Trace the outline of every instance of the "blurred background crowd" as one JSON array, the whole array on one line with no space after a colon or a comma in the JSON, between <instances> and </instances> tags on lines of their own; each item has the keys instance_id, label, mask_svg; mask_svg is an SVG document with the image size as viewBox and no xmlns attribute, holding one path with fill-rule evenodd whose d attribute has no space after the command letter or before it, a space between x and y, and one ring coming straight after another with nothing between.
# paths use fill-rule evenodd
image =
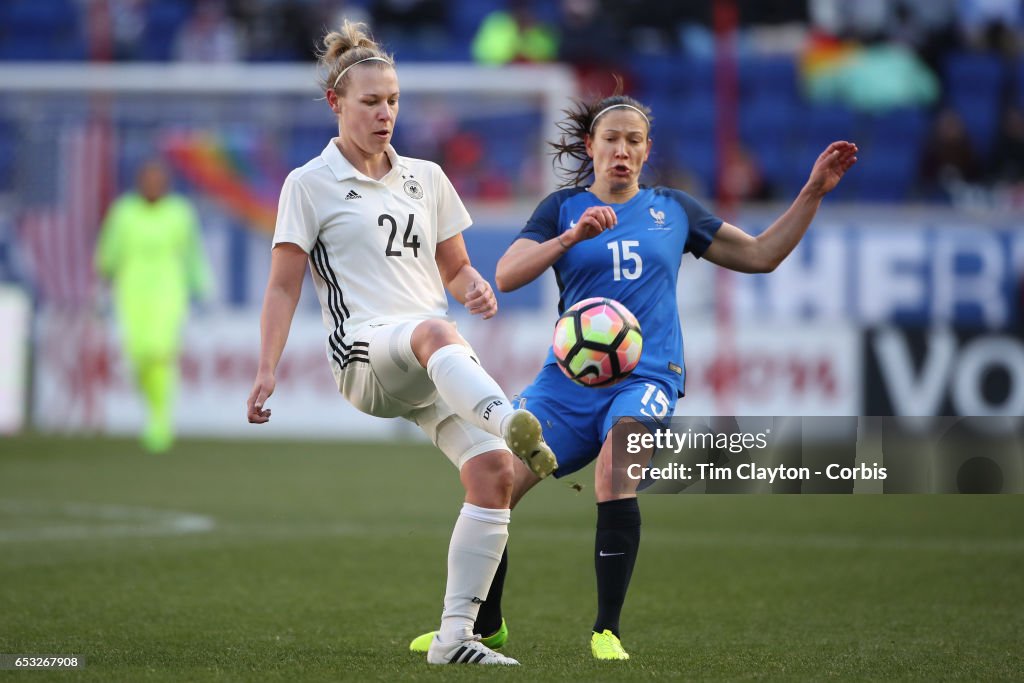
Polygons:
<instances>
[{"instance_id":1,"label":"blurred background crowd","mask_svg":"<svg viewBox=\"0 0 1024 683\"><path fill-rule=\"evenodd\" d=\"M656 147L649 182L668 182L707 197L723 192L738 199L790 198L804 181L809 156L833 138L854 139L872 162L872 172L846 182L837 193L845 199L871 201L972 201L1011 207L1024 205L1024 14L1019 0L737 0L733 16L715 15L714 4L647 0L196 0L8 0L0 6L0 60L247 62L311 61L324 27L338 25L343 17L366 21L402 64L423 61L500 65L512 62L560 62L570 64L579 75L580 95L605 94L613 87L612 72L624 77L627 89L654 108ZM433 152L445 162L463 193L486 200L515 196L525 180L516 173L532 147L510 145L470 126L451 131ZM736 24L738 138L729 146L716 145L715 32ZM14 130L0 118L0 187L12 184ZM296 159L318 151L313 143L299 146ZM507 135L516 135L516 121L510 121Z\"/></svg>"},{"instance_id":2,"label":"blurred background crowd","mask_svg":"<svg viewBox=\"0 0 1024 683\"><path fill-rule=\"evenodd\" d=\"M687 414L836 415L1024 415L1024 7L1024 0L348 0L0 0L0 433L28 426L44 431L124 433L139 429L142 413L93 261L100 226L114 198L131 189L139 166L157 157L170 173L172 189L194 204L213 277L183 337L177 424L184 434L252 435L236 406L249 391L256 362L258 322L281 183L289 171L318 155L338 128L316 85L315 42L344 19L365 21L397 59L403 94L393 145L401 154L439 162L459 191L475 221L467 241L474 263L487 278L536 205L555 185L543 143L570 97L607 95L617 81L652 108L654 148L642 181L685 189L735 224L756 234L797 194L820 150L836 138L856 141L861 160L829 198L795 253L772 275L727 277L702 261L684 260L678 289L687 351ZM279 379L283 405L298 407L270 428L278 436L392 437L396 428L344 409L325 369L320 307L307 286ZM500 297L502 314L485 324L460 318L460 328L510 395L528 383L549 342L559 293L552 277Z\"/></svg>"}]
</instances>

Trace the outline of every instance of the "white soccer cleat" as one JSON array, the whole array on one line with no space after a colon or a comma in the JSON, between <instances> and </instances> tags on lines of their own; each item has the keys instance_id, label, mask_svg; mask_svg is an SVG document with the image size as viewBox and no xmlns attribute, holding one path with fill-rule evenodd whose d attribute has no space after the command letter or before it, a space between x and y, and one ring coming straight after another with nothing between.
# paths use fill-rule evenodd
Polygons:
<instances>
[{"instance_id":1,"label":"white soccer cleat","mask_svg":"<svg viewBox=\"0 0 1024 683\"><path fill-rule=\"evenodd\" d=\"M515 666L520 664L517 660L498 653L479 642L480 636L475 634L471 639L446 643L442 643L435 634L427 653L427 663L432 664L469 664Z\"/></svg>"},{"instance_id":2,"label":"white soccer cleat","mask_svg":"<svg viewBox=\"0 0 1024 683\"><path fill-rule=\"evenodd\" d=\"M532 413L525 409L517 409L506 421L504 427L504 438L512 453L525 463L533 473L540 478L544 478L551 474L558 466L554 453L544 441L542 427L538 420Z\"/></svg>"}]
</instances>

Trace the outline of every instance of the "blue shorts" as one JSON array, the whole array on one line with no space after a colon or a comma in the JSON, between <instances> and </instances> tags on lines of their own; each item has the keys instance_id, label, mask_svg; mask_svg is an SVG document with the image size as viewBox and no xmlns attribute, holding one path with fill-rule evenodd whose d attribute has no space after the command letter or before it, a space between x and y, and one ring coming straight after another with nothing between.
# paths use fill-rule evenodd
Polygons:
<instances>
[{"instance_id":1,"label":"blue shorts","mask_svg":"<svg viewBox=\"0 0 1024 683\"><path fill-rule=\"evenodd\" d=\"M631 417L653 422L672 416L677 398L677 391L674 384L662 380L632 376L615 385L604 388L585 387L570 381L554 363L544 366L532 384L518 396L518 407L529 409L541 422L545 440L554 452L559 466L553 476L561 477L581 469L596 458L609 431L621 417Z\"/></svg>"}]
</instances>

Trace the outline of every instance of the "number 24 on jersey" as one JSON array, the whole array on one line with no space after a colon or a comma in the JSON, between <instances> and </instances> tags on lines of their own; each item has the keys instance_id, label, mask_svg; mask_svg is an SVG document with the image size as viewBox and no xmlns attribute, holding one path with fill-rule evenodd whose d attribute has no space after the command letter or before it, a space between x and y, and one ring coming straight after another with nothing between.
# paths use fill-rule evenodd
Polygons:
<instances>
[{"instance_id":1,"label":"number 24 on jersey","mask_svg":"<svg viewBox=\"0 0 1024 683\"><path fill-rule=\"evenodd\" d=\"M404 253L400 248L396 248L395 242L398 232L398 222L394 217L388 214L381 214L378 219L378 225L386 229L390 223L390 232L387 246L385 250L386 256L393 257L400 257ZM413 233L414 215L410 214L403 234L401 246L412 250L413 258L418 257L418 252L421 246L419 237Z\"/></svg>"}]
</instances>

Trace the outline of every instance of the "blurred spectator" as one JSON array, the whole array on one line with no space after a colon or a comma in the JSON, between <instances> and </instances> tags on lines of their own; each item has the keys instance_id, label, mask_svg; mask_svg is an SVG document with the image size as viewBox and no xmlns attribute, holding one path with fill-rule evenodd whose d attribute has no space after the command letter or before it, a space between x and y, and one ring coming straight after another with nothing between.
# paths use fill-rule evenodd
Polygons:
<instances>
[{"instance_id":1,"label":"blurred spectator","mask_svg":"<svg viewBox=\"0 0 1024 683\"><path fill-rule=\"evenodd\" d=\"M958 0L958 23L963 40L968 46L976 49L998 51L1010 55L1018 51L1020 42L1019 38L1021 30L1024 25L1024 11L1019 0Z\"/></svg>"},{"instance_id":2,"label":"blurred spectator","mask_svg":"<svg viewBox=\"0 0 1024 683\"><path fill-rule=\"evenodd\" d=\"M891 0L857 0L853 2L846 0L808 0L808 8L813 28L826 34L842 39L850 39L862 42L874 42L884 38L892 25L895 7Z\"/></svg>"},{"instance_id":3,"label":"blurred spectator","mask_svg":"<svg viewBox=\"0 0 1024 683\"><path fill-rule=\"evenodd\" d=\"M95 56L102 58L112 58L119 61L137 58L145 23L145 8L142 0L107 0L106 5L107 17L102 17L102 6L98 5L90 10L89 32L90 44L96 47ZM103 22L102 18L107 18L109 22Z\"/></svg>"},{"instance_id":4,"label":"blurred spectator","mask_svg":"<svg viewBox=\"0 0 1024 683\"><path fill-rule=\"evenodd\" d=\"M196 6L194 14L181 28L175 41L174 58L180 61L209 62L231 62L240 60L245 56L238 29L234 22L227 14L223 0L201 0Z\"/></svg>"},{"instance_id":5,"label":"blurred spectator","mask_svg":"<svg viewBox=\"0 0 1024 683\"><path fill-rule=\"evenodd\" d=\"M495 10L486 16L473 40L472 55L477 62L493 65L501 65L513 62L545 62L554 60L558 51L558 36L552 28L542 23L535 17L531 0L510 0L508 10Z\"/></svg>"},{"instance_id":6,"label":"blurred spectator","mask_svg":"<svg viewBox=\"0 0 1024 683\"><path fill-rule=\"evenodd\" d=\"M306 61L315 61L317 47L316 42L322 32L324 25L339 25L329 21L333 18L328 15L325 7L300 0L286 0L277 6L273 13L276 32L274 40L276 50L281 51L281 58Z\"/></svg>"},{"instance_id":7,"label":"blurred spectator","mask_svg":"<svg viewBox=\"0 0 1024 683\"><path fill-rule=\"evenodd\" d=\"M354 22L368 22L370 18L362 7L350 5L343 0L232 0L232 14L237 17L246 39L246 51L250 59L261 61L315 61L319 40L325 26L338 26L346 18Z\"/></svg>"},{"instance_id":8,"label":"blurred spectator","mask_svg":"<svg viewBox=\"0 0 1024 683\"><path fill-rule=\"evenodd\" d=\"M461 58L469 53L469 46L462 41L453 40L449 30L448 4L440 0L375 0L371 7L373 30L378 39L390 50L407 60L444 61Z\"/></svg>"},{"instance_id":9,"label":"blurred spectator","mask_svg":"<svg viewBox=\"0 0 1024 683\"><path fill-rule=\"evenodd\" d=\"M956 30L956 12L958 0L900 0L895 9L895 23L890 36L896 41L914 48L929 67L937 73L941 70L943 57L957 41Z\"/></svg>"},{"instance_id":10,"label":"blurred spectator","mask_svg":"<svg viewBox=\"0 0 1024 683\"><path fill-rule=\"evenodd\" d=\"M620 0L606 3L603 12L608 14L623 33L631 50L635 52L648 54L674 51L678 47L679 37L685 26L691 24L705 29L711 25L711 3L669 2L662 0Z\"/></svg>"},{"instance_id":11,"label":"blurred spectator","mask_svg":"<svg viewBox=\"0 0 1024 683\"><path fill-rule=\"evenodd\" d=\"M615 63L623 53L624 44L622 36L608 14L602 12L598 0L561 0L562 29L558 55L559 60L569 63L575 68L580 92L603 96L611 93L615 89L614 71L622 66Z\"/></svg>"},{"instance_id":12,"label":"blurred spectator","mask_svg":"<svg viewBox=\"0 0 1024 683\"><path fill-rule=\"evenodd\" d=\"M375 0L371 8L375 31L388 35L400 36L406 40L417 40L436 41L446 31L447 13L447 4L441 0Z\"/></svg>"},{"instance_id":13,"label":"blurred spectator","mask_svg":"<svg viewBox=\"0 0 1024 683\"><path fill-rule=\"evenodd\" d=\"M796 55L806 43L809 19L808 8L806 2L794 2L790 0L737 0L740 26L737 47L741 54L749 54L756 58L762 55Z\"/></svg>"},{"instance_id":14,"label":"blurred spectator","mask_svg":"<svg viewBox=\"0 0 1024 683\"><path fill-rule=\"evenodd\" d=\"M992 165L992 177L995 182L1020 183L1024 180L1024 112L1018 106L1010 105L1003 112L1000 129L995 146Z\"/></svg>"},{"instance_id":15,"label":"blurred spectator","mask_svg":"<svg viewBox=\"0 0 1024 683\"><path fill-rule=\"evenodd\" d=\"M933 124L933 128L924 144L920 167L919 178L923 195L928 199L949 198L950 186L958 182L977 183L982 177L981 164L962 119L956 111L946 108L939 112Z\"/></svg>"},{"instance_id":16,"label":"blurred spectator","mask_svg":"<svg viewBox=\"0 0 1024 683\"><path fill-rule=\"evenodd\" d=\"M772 189L763 176L757 162L748 150L741 143L737 142L728 147L723 157L722 166L720 195L739 201L760 200L767 200L772 199L773 195Z\"/></svg>"},{"instance_id":17,"label":"blurred spectator","mask_svg":"<svg viewBox=\"0 0 1024 683\"><path fill-rule=\"evenodd\" d=\"M606 65L621 57L622 40L617 28L608 15L602 12L598 0L562 0L560 6L562 23L561 38L558 53L559 59L577 65Z\"/></svg>"},{"instance_id":18,"label":"blurred spectator","mask_svg":"<svg viewBox=\"0 0 1024 683\"><path fill-rule=\"evenodd\" d=\"M740 22L745 25L760 25L777 24L806 23L809 17L807 4L790 0L737 0Z\"/></svg>"}]
</instances>

